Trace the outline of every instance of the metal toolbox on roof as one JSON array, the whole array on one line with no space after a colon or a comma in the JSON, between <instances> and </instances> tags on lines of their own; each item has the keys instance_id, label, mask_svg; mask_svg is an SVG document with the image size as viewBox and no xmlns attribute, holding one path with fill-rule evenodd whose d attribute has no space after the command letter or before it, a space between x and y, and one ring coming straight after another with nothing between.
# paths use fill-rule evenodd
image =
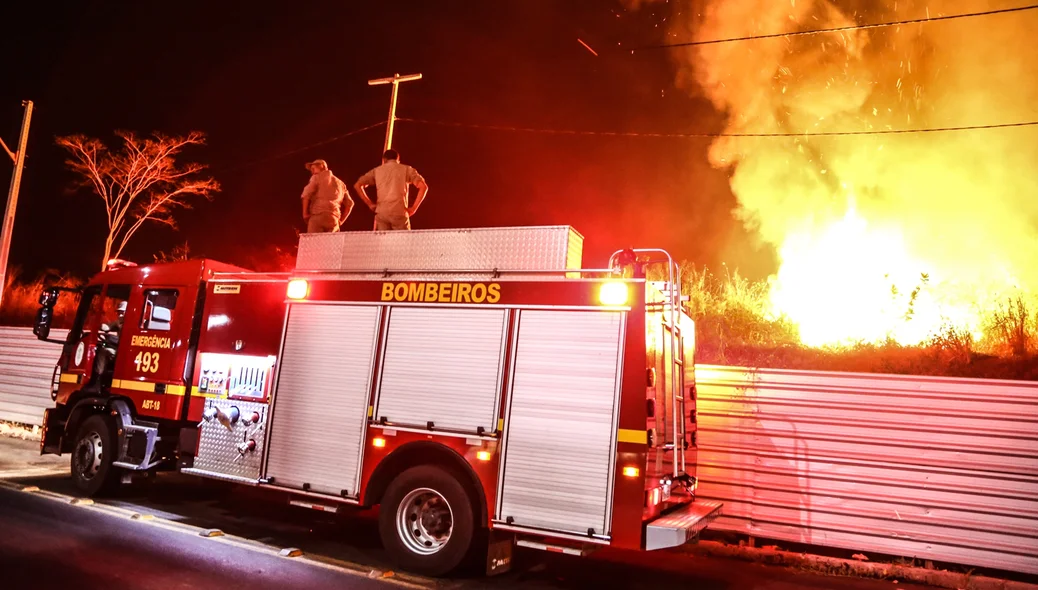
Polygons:
<instances>
[{"instance_id":1,"label":"metal toolbox on roof","mask_svg":"<svg viewBox=\"0 0 1038 590\"><path fill-rule=\"evenodd\" d=\"M348 232L304 234L300 236L296 265L296 270L347 271L412 271L450 274L449 271L474 271L557 270L579 268L581 264L583 236L570 226L535 226L531 227L507 227Z\"/></svg>"}]
</instances>

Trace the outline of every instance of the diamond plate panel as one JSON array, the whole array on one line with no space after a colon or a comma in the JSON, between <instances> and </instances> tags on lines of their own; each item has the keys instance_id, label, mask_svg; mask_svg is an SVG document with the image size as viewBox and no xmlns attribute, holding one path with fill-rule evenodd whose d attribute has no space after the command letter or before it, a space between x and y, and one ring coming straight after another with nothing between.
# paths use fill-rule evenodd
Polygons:
<instances>
[{"instance_id":1,"label":"diamond plate panel","mask_svg":"<svg viewBox=\"0 0 1038 590\"><path fill-rule=\"evenodd\" d=\"M537 227L519 227L336 233L324 234L304 234L300 236L296 268L300 270L366 270L379 271L384 269L421 270L435 271L499 269L510 270L547 270L580 267L583 237L570 226L541 226Z\"/></svg>"},{"instance_id":2,"label":"diamond plate panel","mask_svg":"<svg viewBox=\"0 0 1038 590\"><path fill-rule=\"evenodd\" d=\"M194 470L199 471L254 480L259 479L264 446L267 411L267 404L223 399L208 399L205 408L216 407L226 411L233 406L238 408L242 416L255 412L260 413L260 421L245 427L240 419L228 429L216 420L201 423L199 450L194 462ZM242 456L238 450L238 445L251 439L257 442L256 448Z\"/></svg>"},{"instance_id":3,"label":"diamond plate panel","mask_svg":"<svg viewBox=\"0 0 1038 590\"><path fill-rule=\"evenodd\" d=\"M340 233L318 233L314 234L301 234L297 257L297 269L317 270L326 269L338 269L343 257L343 241Z\"/></svg>"}]
</instances>

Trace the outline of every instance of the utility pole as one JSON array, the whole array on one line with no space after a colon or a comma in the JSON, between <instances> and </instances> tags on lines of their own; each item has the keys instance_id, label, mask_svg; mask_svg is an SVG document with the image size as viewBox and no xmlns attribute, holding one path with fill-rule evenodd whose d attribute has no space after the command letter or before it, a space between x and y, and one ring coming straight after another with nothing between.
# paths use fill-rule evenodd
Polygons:
<instances>
[{"instance_id":1,"label":"utility pole","mask_svg":"<svg viewBox=\"0 0 1038 590\"><path fill-rule=\"evenodd\" d=\"M32 101L23 101L24 114L16 153L12 153L5 143L0 138L0 144L13 161L15 165L11 180L0 240L0 305L2 305L3 292L6 285L6 274L8 263L9 251L23 166L24 162L33 105Z\"/></svg>"},{"instance_id":2,"label":"utility pole","mask_svg":"<svg viewBox=\"0 0 1038 590\"><path fill-rule=\"evenodd\" d=\"M392 91L387 129L384 150L391 149L394 124L396 119L395 114L398 92L399 83L422 79L422 73L401 76L397 74L390 78L385 78L370 80L368 82L369 86L388 84L392 84Z\"/></svg>"}]
</instances>

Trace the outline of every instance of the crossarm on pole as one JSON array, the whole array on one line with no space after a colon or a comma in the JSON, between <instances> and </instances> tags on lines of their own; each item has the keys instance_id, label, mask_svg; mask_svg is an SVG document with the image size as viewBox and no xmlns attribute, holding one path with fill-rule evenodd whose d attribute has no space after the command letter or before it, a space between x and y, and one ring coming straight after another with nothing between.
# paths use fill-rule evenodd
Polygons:
<instances>
[{"instance_id":1,"label":"crossarm on pole","mask_svg":"<svg viewBox=\"0 0 1038 590\"><path fill-rule=\"evenodd\" d=\"M5 142L0 137L0 146L2 146L4 150L12 160L13 162L17 162L17 155L9 149Z\"/></svg>"}]
</instances>

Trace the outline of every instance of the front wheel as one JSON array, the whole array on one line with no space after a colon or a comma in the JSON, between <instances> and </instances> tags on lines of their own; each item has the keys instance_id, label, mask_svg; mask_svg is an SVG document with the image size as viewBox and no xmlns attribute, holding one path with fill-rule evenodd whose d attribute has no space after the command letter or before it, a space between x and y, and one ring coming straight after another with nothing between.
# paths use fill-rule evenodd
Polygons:
<instances>
[{"instance_id":1,"label":"front wheel","mask_svg":"<svg viewBox=\"0 0 1038 590\"><path fill-rule=\"evenodd\" d=\"M419 466L407 470L394 479L387 490L380 507L379 527L382 541L391 558L404 569L417 573L434 576L441 576L455 570L463 561L472 547L475 530L475 502L463 485L449 472L434 466Z\"/></svg>"},{"instance_id":2,"label":"front wheel","mask_svg":"<svg viewBox=\"0 0 1038 590\"><path fill-rule=\"evenodd\" d=\"M85 420L79 428L71 458L71 472L74 484L82 492L89 496L95 496L113 492L119 486L121 475L118 468L113 465L117 449L115 433L108 418L102 415L94 415Z\"/></svg>"}]
</instances>

